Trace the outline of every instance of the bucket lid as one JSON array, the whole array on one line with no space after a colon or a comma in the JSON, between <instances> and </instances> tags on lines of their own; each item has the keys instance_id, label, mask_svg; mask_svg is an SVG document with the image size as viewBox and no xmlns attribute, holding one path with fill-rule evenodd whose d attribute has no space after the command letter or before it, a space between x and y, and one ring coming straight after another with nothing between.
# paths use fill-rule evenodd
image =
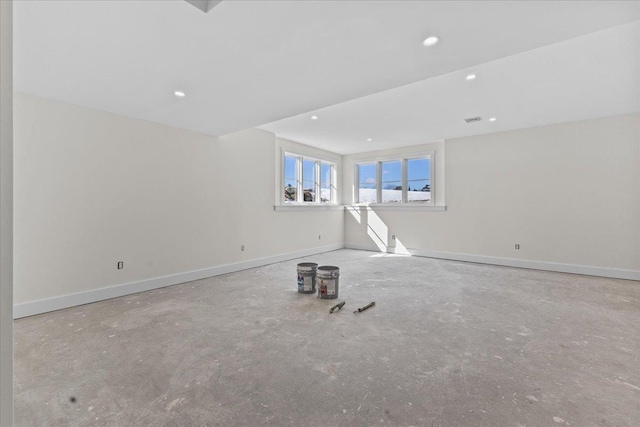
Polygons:
<instances>
[{"instance_id":1,"label":"bucket lid","mask_svg":"<svg viewBox=\"0 0 640 427\"><path fill-rule=\"evenodd\" d=\"M318 264L314 263L306 262L308 263L299 263L297 266L299 270L315 270L318 266Z\"/></svg>"},{"instance_id":2,"label":"bucket lid","mask_svg":"<svg viewBox=\"0 0 640 427\"><path fill-rule=\"evenodd\" d=\"M334 266L322 266L320 267L319 267L317 272L318 276L329 277L335 277L339 276L339 268Z\"/></svg>"}]
</instances>

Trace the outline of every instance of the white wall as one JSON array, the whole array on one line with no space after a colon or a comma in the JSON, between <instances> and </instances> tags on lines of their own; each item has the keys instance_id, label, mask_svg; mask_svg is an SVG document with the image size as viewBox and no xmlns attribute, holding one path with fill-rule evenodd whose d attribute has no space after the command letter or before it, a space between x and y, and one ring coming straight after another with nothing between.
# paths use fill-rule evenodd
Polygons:
<instances>
[{"instance_id":1,"label":"white wall","mask_svg":"<svg viewBox=\"0 0 640 427\"><path fill-rule=\"evenodd\" d=\"M572 271L570 266L590 266L596 269L573 269L579 272L640 279L640 115L636 114L449 140L445 141L445 195L447 208L445 212L397 212L374 210L364 214L369 220L395 234L410 253L456 259ZM345 212L345 238L347 247L378 249L369 234L367 221L359 221L356 214ZM348 155L344 160L345 185L349 185L347 174L354 158ZM509 259L527 261L523 263L511 263ZM516 242L522 246L520 250L513 249Z\"/></svg>"},{"instance_id":2,"label":"white wall","mask_svg":"<svg viewBox=\"0 0 640 427\"><path fill-rule=\"evenodd\" d=\"M13 248L13 160L12 111L13 107L12 58L12 1L0 1L0 426L13 426L13 313L12 300L13 284L12 280Z\"/></svg>"},{"instance_id":3,"label":"white wall","mask_svg":"<svg viewBox=\"0 0 640 427\"><path fill-rule=\"evenodd\" d=\"M351 211L275 211L281 149L335 159L342 171L342 203L350 203L354 162L375 153L343 157L319 151L258 130L250 130L218 138L22 94L15 94L15 185L14 300L19 316L165 285L339 247L344 243L352 247L378 250L370 232L372 225L398 237L397 241L384 240L385 245L420 255L509 264L509 260L533 263L526 266L554 269L555 264L594 267L593 275L608 269L636 274L640 271L639 115L630 115L459 139L380 153L413 153L417 150L436 151L436 205L447 205L447 211L388 211L375 208L356 215ZM116 270L117 261L124 261L124 270Z\"/></svg>"},{"instance_id":4,"label":"white wall","mask_svg":"<svg viewBox=\"0 0 640 427\"><path fill-rule=\"evenodd\" d=\"M341 246L343 241L343 215L341 211L313 212L274 212L276 165L276 137L268 132L251 130L218 138L23 94L15 94L15 282L14 301L22 314L32 313L24 307L40 300L93 291L102 288L232 264L258 260L273 261L276 255L318 251ZM180 276L169 282L181 282L194 276ZM117 270L117 261L124 261L124 270Z\"/></svg>"}]
</instances>

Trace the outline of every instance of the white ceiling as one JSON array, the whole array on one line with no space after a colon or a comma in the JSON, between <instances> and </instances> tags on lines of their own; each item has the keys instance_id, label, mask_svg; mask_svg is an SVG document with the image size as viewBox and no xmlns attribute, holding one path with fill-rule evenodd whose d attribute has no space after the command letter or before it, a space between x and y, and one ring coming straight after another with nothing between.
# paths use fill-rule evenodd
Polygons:
<instances>
[{"instance_id":1,"label":"white ceiling","mask_svg":"<svg viewBox=\"0 0 640 427\"><path fill-rule=\"evenodd\" d=\"M640 111L640 22L635 22L475 66L380 93L314 111L319 120L310 120L310 114L303 114L260 127L282 137L342 154L346 154L413 145L445 139L623 114ZM478 116L482 118L481 122L467 124L463 119ZM474 81L468 81L464 78L471 73L478 75ZM490 122L492 116L497 120Z\"/></svg>"},{"instance_id":2,"label":"white ceiling","mask_svg":"<svg viewBox=\"0 0 640 427\"><path fill-rule=\"evenodd\" d=\"M532 50L640 19L639 2L589 1L547 2L509 1L420 2L416 1L223 1L206 15L183 0L161 1L17 1L14 6L14 78L17 91L215 135L220 135L314 111L323 117L313 122L296 117L264 126L280 135L343 153L410 144L465 134L467 128L448 122L472 115L498 115L494 130L511 119L514 126L525 127L543 121L557 121L559 110L568 118L603 114L596 105L577 105L596 99L618 112L628 108L629 91L637 90L638 68L638 51L628 53L638 42L637 27L624 27L603 33L617 44L610 46L595 38L597 56L579 38L538 50ZM441 43L431 48L422 47L421 40L432 33L441 37ZM476 82L458 81L467 69L478 72ZM566 89L566 95L547 96L550 87ZM595 85L593 99L579 96L584 90ZM532 77L547 76L536 81L513 75L517 70ZM548 113L537 107L551 103L556 112ZM174 90L184 90L188 95L180 100L173 95ZM451 113L431 121L434 111ZM416 90L430 98L409 96ZM374 138L373 144L361 145L368 136ZM564 87L575 79L585 84ZM581 54L567 48L574 42ZM399 89L374 96L366 96L395 88ZM477 133L487 132L479 123ZM596 66L597 72L586 72Z\"/></svg>"}]
</instances>

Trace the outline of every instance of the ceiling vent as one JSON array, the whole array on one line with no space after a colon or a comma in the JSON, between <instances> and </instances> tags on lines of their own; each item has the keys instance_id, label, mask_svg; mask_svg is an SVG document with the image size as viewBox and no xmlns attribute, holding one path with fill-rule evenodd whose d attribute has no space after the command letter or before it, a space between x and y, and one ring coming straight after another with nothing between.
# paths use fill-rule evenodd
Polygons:
<instances>
[{"instance_id":1,"label":"ceiling vent","mask_svg":"<svg viewBox=\"0 0 640 427\"><path fill-rule=\"evenodd\" d=\"M479 122L482 120L481 117L473 117L469 118L465 118L464 120L466 123L470 123Z\"/></svg>"}]
</instances>

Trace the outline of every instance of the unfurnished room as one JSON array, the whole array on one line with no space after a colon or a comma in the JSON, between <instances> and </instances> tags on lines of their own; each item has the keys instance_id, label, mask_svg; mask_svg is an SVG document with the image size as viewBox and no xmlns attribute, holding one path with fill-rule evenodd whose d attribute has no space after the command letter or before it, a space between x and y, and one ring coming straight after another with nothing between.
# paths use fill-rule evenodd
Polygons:
<instances>
[{"instance_id":1,"label":"unfurnished room","mask_svg":"<svg viewBox=\"0 0 640 427\"><path fill-rule=\"evenodd\" d=\"M211 426L640 427L640 1L145 0L0 0L0 426Z\"/></svg>"}]
</instances>

